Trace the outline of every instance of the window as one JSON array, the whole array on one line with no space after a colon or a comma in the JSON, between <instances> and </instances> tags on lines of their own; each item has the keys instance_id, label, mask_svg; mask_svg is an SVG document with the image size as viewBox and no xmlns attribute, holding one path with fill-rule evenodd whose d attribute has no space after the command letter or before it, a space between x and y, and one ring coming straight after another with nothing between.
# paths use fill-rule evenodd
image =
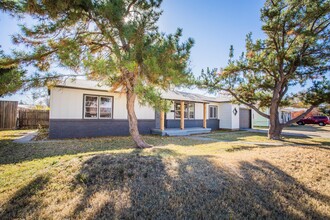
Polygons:
<instances>
[{"instance_id":1,"label":"window","mask_svg":"<svg viewBox=\"0 0 330 220\"><path fill-rule=\"evenodd\" d=\"M100 118L112 118L112 98L110 97L100 97L100 102L99 106Z\"/></svg>"},{"instance_id":2,"label":"window","mask_svg":"<svg viewBox=\"0 0 330 220\"><path fill-rule=\"evenodd\" d=\"M216 106L211 106L210 104L209 109L209 119L217 119L218 117L218 107Z\"/></svg>"},{"instance_id":3,"label":"window","mask_svg":"<svg viewBox=\"0 0 330 220\"><path fill-rule=\"evenodd\" d=\"M314 116L315 119L327 119L327 116Z\"/></svg>"},{"instance_id":4,"label":"window","mask_svg":"<svg viewBox=\"0 0 330 220\"><path fill-rule=\"evenodd\" d=\"M195 105L193 103L189 103L188 105L189 119L194 119L195 115Z\"/></svg>"},{"instance_id":5,"label":"window","mask_svg":"<svg viewBox=\"0 0 330 220\"><path fill-rule=\"evenodd\" d=\"M181 111L181 107L180 109L181 104L179 102L175 102L175 119L180 119Z\"/></svg>"},{"instance_id":6,"label":"window","mask_svg":"<svg viewBox=\"0 0 330 220\"><path fill-rule=\"evenodd\" d=\"M98 97L96 96L85 96L85 112L84 117L87 118L98 118Z\"/></svg>"},{"instance_id":7,"label":"window","mask_svg":"<svg viewBox=\"0 0 330 220\"><path fill-rule=\"evenodd\" d=\"M187 119L194 119L195 117L195 107L194 103L185 103L184 106L184 118ZM174 106L175 108L175 119L180 119L181 111L181 103L179 102L175 102Z\"/></svg>"},{"instance_id":8,"label":"window","mask_svg":"<svg viewBox=\"0 0 330 220\"><path fill-rule=\"evenodd\" d=\"M87 119L100 119L98 118L104 119L108 119L112 118L112 97L97 96L89 95L85 95L84 98L84 118Z\"/></svg>"}]
</instances>

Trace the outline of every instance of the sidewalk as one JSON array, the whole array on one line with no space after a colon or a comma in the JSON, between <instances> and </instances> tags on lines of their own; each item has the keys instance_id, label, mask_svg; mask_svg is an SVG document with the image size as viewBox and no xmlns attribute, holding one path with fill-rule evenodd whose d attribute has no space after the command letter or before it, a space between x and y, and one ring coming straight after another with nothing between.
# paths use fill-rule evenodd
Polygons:
<instances>
[{"instance_id":1,"label":"sidewalk","mask_svg":"<svg viewBox=\"0 0 330 220\"><path fill-rule=\"evenodd\" d=\"M32 139L37 135L37 131L33 131L33 132L28 133L23 136L19 138L14 140L13 142L16 143L27 143L31 142Z\"/></svg>"}]
</instances>

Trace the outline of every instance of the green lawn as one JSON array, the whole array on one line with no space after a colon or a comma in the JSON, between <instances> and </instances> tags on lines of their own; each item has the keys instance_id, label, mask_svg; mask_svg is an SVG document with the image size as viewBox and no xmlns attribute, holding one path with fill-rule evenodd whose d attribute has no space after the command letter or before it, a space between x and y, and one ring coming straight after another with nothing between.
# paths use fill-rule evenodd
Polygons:
<instances>
[{"instance_id":1,"label":"green lawn","mask_svg":"<svg viewBox=\"0 0 330 220\"><path fill-rule=\"evenodd\" d=\"M98 138L24 144L16 144L10 141L27 131L0 131L0 219L150 219L196 218L201 219L219 218L224 219L266 218L295 219L299 218L326 219L330 217L330 157L329 150L313 146L297 147L290 146L274 147L261 147L257 144L228 143L211 141L202 141L176 137L169 138L154 136L146 136L145 139L156 147L151 149L139 150L131 148L133 144L129 137ZM238 133L234 132L232 138L237 137Z\"/></svg>"}]
</instances>

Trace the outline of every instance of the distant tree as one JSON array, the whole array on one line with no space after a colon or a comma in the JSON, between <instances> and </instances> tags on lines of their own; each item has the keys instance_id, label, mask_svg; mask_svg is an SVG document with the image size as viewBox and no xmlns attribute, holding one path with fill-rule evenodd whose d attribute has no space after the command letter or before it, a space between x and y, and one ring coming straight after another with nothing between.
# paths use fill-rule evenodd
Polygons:
<instances>
[{"instance_id":1,"label":"distant tree","mask_svg":"<svg viewBox=\"0 0 330 220\"><path fill-rule=\"evenodd\" d=\"M330 116L330 104L325 104L323 105L322 105L319 107L319 111L323 114L327 116Z\"/></svg>"},{"instance_id":2,"label":"distant tree","mask_svg":"<svg viewBox=\"0 0 330 220\"><path fill-rule=\"evenodd\" d=\"M119 89L126 93L129 128L130 133L138 148L151 147L141 137L138 130L138 123L134 108L137 96L142 103L147 103L158 109L166 109L167 103L160 99L160 89L167 89L172 85L177 85L185 82L189 76L188 62L193 41L189 39L185 42L179 41L183 32L179 29L174 35L166 35L159 32L156 24L162 12L160 8L161 0L106 0L102 1L86 0L56 0L34 1L28 0L24 1L11 1L10 7L2 8L17 15L30 15L35 21L34 27L22 26L22 33L13 38L15 43L26 45L33 49L25 52L15 52L15 56L5 64L14 62L33 64L41 71L47 71L52 63L58 63L77 72L84 72L89 79L100 81L102 84L111 86L114 90ZM13 13L11 8L16 9Z\"/></svg>"},{"instance_id":3,"label":"distant tree","mask_svg":"<svg viewBox=\"0 0 330 220\"><path fill-rule=\"evenodd\" d=\"M248 106L264 117L270 120L268 135L269 139L280 139L281 132L284 127L296 122L309 113L315 107L322 103L330 101L330 84L326 76L329 72L330 42L330 0L267 0L261 12L262 29L267 38L253 41L250 33L246 39L246 53L241 56L239 60L233 61L233 47L230 51L230 59L227 67L220 71L214 69L203 72L199 82L200 86L213 91L223 90L230 94L239 102ZM296 85L304 86L308 81L313 83L304 93L295 94L304 104L309 106L308 110L296 118L282 124L279 120L279 107L288 105L292 96L287 93L290 87ZM266 107L270 109L270 113L266 114L261 110Z\"/></svg>"},{"instance_id":4,"label":"distant tree","mask_svg":"<svg viewBox=\"0 0 330 220\"><path fill-rule=\"evenodd\" d=\"M291 107L300 108L308 108L309 106L304 103L299 97L293 97L291 101L290 100L290 105Z\"/></svg>"}]
</instances>

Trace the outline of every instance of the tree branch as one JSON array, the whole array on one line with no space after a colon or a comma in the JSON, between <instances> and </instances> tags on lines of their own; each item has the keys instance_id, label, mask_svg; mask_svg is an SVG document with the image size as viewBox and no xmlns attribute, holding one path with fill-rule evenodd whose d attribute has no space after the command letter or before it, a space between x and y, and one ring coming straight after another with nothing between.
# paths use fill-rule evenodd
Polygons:
<instances>
[{"instance_id":1,"label":"tree branch","mask_svg":"<svg viewBox=\"0 0 330 220\"><path fill-rule=\"evenodd\" d=\"M133 0L128 6L126 12L125 11L125 15L126 17L129 13L131 8L137 1L138 0Z\"/></svg>"},{"instance_id":2,"label":"tree branch","mask_svg":"<svg viewBox=\"0 0 330 220\"><path fill-rule=\"evenodd\" d=\"M18 64L22 62L27 62L40 59L44 57L46 57L56 52L59 49L56 49L52 50L42 54L36 54L31 56L27 56L22 58L12 59L10 59L6 61L0 62L0 66L2 66L6 67L11 66L15 64Z\"/></svg>"},{"instance_id":3,"label":"tree branch","mask_svg":"<svg viewBox=\"0 0 330 220\"><path fill-rule=\"evenodd\" d=\"M280 100L282 100L282 99L287 92L289 87L288 88L288 84L286 84L280 93Z\"/></svg>"},{"instance_id":4,"label":"tree branch","mask_svg":"<svg viewBox=\"0 0 330 220\"><path fill-rule=\"evenodd\" d=\"M48 76L42 77L38 77L37 80L41 80L54 79L59 79L65 77L72 77L70 78L81 76L87 76L84 74L74 74L76 75L68 74L64 74L62 75ZM36 80L37 79L32 76L31 78L23 80L23 82L27 83L32 82Z\"/></svg>"},{"instance_id":5,"label":"tree branch","mask_svg":"<svg viewBox=\"0 0 330 220\"><path fill-rule=\"evenodd\" d=\"M284 123L283 126L288 126L299 121L299 120L303 118L313 110L316 106L311 106L310 108L303 113L297 117L288 121L289 122Z\"/></svg>"}]
</instances>

